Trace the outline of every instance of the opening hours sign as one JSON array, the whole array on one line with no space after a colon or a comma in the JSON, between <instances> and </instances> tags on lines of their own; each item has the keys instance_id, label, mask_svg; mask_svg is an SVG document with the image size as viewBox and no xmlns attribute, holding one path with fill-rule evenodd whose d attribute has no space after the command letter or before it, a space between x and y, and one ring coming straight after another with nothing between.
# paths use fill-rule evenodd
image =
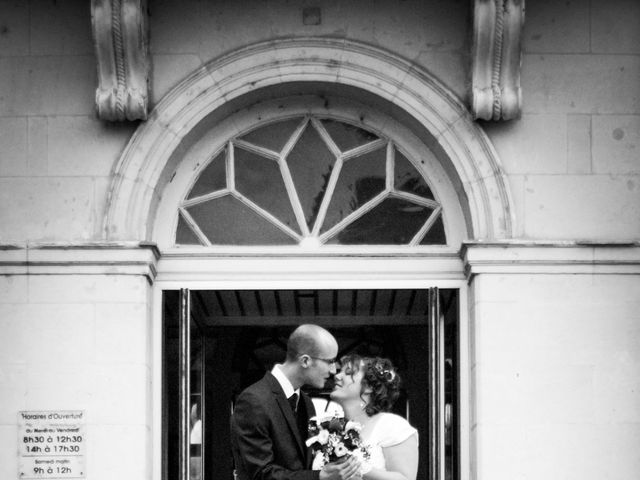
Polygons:
<instances>
[{"instance_id":1,"label":"opening hours sign","mask_svg":"<svg viewBox=\"0 0 640 480\"><path fill-rule=\"evenodd\" d=\"M19 479L51 479L86 478L85 462L86 458L85 418L84 411L23 411L18 413Z\"/></svg>"}]
</instances>

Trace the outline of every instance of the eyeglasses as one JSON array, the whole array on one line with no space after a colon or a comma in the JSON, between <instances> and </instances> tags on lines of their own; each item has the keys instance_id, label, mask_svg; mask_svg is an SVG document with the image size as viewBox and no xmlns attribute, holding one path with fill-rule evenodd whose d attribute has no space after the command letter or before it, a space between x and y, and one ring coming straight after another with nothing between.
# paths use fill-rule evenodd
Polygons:
<instances>
[{"instance_id":1,"label":"eyeglasses","mask_svg":"<svg viewBox=\"0 0 640 480\"><path fill-rule=\"evenodd\" d=\"M338 366L338 359L336 358L328 359L320 357L317 357L306 354L302 354L299 356L305 355L313 359L321 361L325 363L330 366Z\"/></svg>"}]
</instances>

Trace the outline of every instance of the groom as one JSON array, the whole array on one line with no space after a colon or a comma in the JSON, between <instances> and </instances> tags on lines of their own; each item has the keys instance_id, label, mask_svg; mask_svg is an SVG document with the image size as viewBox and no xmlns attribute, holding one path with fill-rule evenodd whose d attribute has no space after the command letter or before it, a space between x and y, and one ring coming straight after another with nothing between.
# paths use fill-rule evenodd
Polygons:
<instances>
[{"instance_id":1,"label":"groom","mask_svg":"<svg viewBox=\"0 0 640 480\"><path fill-rule=\"evenodd\" d=\"M328 378L336 373L336 357L339 349L335 338L325 329L317 325L306 324L298 326L288 338L286 360L281 364L277 364L260 380L247 388L238 396L231 420L231 444L238 480L346 480L358 473L359 466L351 457L344 462L327 464L321 471L310 470L311 460L309 450L305 444L308 419L315 415L315 409L310 398L299 390L304 385L322 388Z\"/></svg>"}]
</instances>

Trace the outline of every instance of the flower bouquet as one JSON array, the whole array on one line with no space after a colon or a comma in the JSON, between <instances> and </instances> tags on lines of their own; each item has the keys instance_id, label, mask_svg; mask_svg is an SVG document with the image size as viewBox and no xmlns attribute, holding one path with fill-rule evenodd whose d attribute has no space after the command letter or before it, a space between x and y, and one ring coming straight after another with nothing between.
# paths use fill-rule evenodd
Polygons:
<instances>
[{"instance_id":1,"label":"flower bouquet","mask_svg":"<svg viewBox=\"0 0 640 480\"><path fill-rule=\"evenodd\" d=\"M310 419L308 427L309 437L306 442L307 446L312 448L314 458L312 468L314 470L321 470L326 463L333 462L347 455L355 456L363 463L370 458L369 447L362 442L360 432L362 427L359 423L347 420L343 417L336 414L331 416L317 416Z\"/></svg>"}]
</instances>

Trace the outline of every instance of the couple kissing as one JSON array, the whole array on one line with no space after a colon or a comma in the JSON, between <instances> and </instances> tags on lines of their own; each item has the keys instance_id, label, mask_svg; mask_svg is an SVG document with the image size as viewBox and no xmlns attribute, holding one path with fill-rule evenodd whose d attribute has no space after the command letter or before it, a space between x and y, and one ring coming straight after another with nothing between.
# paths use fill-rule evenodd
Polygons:
<instances>
[{"instance_id":1,"label":"couple kissing","mask_svg":"<svg viewBox=\"0 0 640 480\"><path fill-rule=\"evenodd\" d=\"M283 363L277 364L260 380L247 388L238 396L231 419L231 441L236 480L416 480L418 465L418 433L404 418L389 412L399 394L400 377L389 359L348 355L338 360L338 343L331 333L318 325L304 324L296 328L288 339L286 357ZM309 420L317 416L312 400L301 389L303 385L321 389L330 377L335 377L335 385L330 398L343 408L346 425L357 425L358 438L366 447L366 455L345 454L336 459L334 455L329 461L319 461L323 451L314 451L309 445ZM316 447L322 442L315 441Z\"/></svg>"}]
</instances>

